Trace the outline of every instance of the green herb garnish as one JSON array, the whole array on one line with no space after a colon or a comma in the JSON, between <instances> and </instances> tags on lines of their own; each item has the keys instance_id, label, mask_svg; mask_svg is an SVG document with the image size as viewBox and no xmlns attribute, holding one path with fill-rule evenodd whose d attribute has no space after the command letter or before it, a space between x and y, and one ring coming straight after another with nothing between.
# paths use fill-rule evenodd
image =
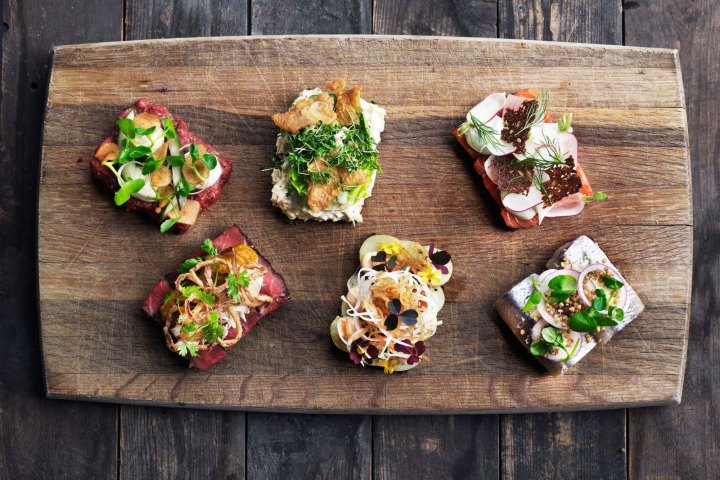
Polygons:
<instances>
[{"instance_id":1,"label":"green herb garnish","mask_svg":"<svg viewBox=\"0 0 720 480\"><path fill-rule=\"evenodd\" d=\"M577 289L577 282L574 276L570 275L557 275L549 281L548 286L550 289L550 296L557 302L565 302Z\"/></svg>"},{"instance_id":2,"label":"green herb garnish","mask_svg":"<svg viewBox=\"0 0 720 480\"><path fill-rule=\"evenodd\" d=\"M596 192L591 196L583 196L582 199L583 202L587 203L595 201L601 201L608 200L609 196L605 193L601 192Z\"/></svg>"},{"instance_id":3,"label":"green herb garnish","mask_svg":"<svg viewBox=\"0 0 720 480\"><path fill-rule=\"evenodd\" d=\"M625 284L621 281L613 277L608 275L601 276L601 278L605 286L613 291L621 289Z\"/></svg>"},{"instance_id":4,"label":"green herb garnish","mask_svg":"<svg viewBox=\"0 0 720 480\"><path fill-rule=\"evenodd\" d=\"M218 255L218 251L216 247L214 245L211 239L207 238L205 238L202 243L201 246L201 250L207 254L211 256L216 256Z\"/></svg>"},{"instance_id":5,"label":"green herb garnish","mask_svg":"<svg viewBox=\"0 0 720 480\"><path fill-rule=\"evenodd\" d=\"M570 329L579 332L587 332L600 331L601 327L605 326L610 327L617 326L624 318L624 311L617 307L607 307L607 314L603 314L595 307L607 306L607 299L603 297L596 297L593 301L593 305L572 315L568 324ZM596 303L599 298L605 299Z\"/></svg>"},{"instance_id":6,"label":"green herb garnish","mask_svg":"<svg viewBox=\"0 0 720 480\"><path fill-rule=\"evenodd\" d=\"M240 286L245 287L249 286L250 281L247 270L244 270L238 274L231 274L227 276L228 286L228 295L233 301L238 302L240 299Z\"/></svg>"},{"instance_id":7,"label":"green herb garnish","mask_svg":"<svg viewBox=\"0 0 720 480\"><path fill-rule=\"evenodd\" d=\"M178 354L184 357L188 355L192 357L198 357L198 347L196 344L185 342L178 344Z\"/></svg>"},{"instance_id":8,"label":"green herb garnish","mask_svg":"<svg viewBox=\"0 0 720 480\"><path fill-rule=\"evenodd\" d=\"M169 118L164 118L163 120L163 124L165 127L164 132L164 136L169 139L173 139L177 137L177 135L174 126L172 122Z\"/></svg>"},{"instance_id":9,"label":"green herb garnish","mask_svg":"<svg viewBox=\"0 0 720 480\"><path fill-rule=\"evenodd\" d=\"M120 119L116 121L120 131L123 135L129 139L135 139L135 128L133 120L126 117Z\"/></svg>"},{"instance_id":10,"label":"green herb garnish","mask_svg":"<svg viewBox=\"0 0 720 480\"><path fill-rule=\"evenodd\" d=\"M200 257L193 257L195 258L190 258L185 260L181 266L177 270L179 274L188 273L194 266L204 260Z\"/></svg>"},{"instance_id":11,"label":"green herb garnish","mask_svg":"<svg viewBox=\"0 0 720 480\"><path fill-rule=\"evenodd\" d=\"M580 341L576 341L573 347L572 351L568 351L565 345L562 333L550 325L549 327L542 328L541 336L542 337L532 342L530 346L530 352L536 356L542 356L549 352L554 347L558 347L566 354L566 358L560 361L566 362L572 358L576 352L579 342Z\"/></svg>"},{"instance_id":12,"label":"green herb garnish","mask_svg":"<svg viewBox=\"0 0 720 480\"><path fill-rule=\"evenodd\" d=\"M223 335L224 331L223 326L219 324L218 319L218 311L212 311L208 316L209 320L202 327L204 331L203 337L207 342L212 343Z\"/></svg>"},{"instance_id":13,"label":"green herb garnish","mask_svg":"<svg viewBox=\"0 0 720 480\"><path fill-rule=\"evenodd\" d=\"M180 215L176 216L177 217L167 219L161 223L160 228L161 233L165 233L169 231L179 220L181 217Z\"/></svg>"},{"instance_id":14,"label":"green herb garnish","mask_svg":"<svg viewBox=\"0 0 720 480\"><path fill-rule=\"evenodd\" d=\"M286 161L290 180L288 186L290 192L306 196L310 184L330 181L331 173L330 168L344 166L349 173L361 169L367 172L380 171L375 144L367 129L364 117L361 113L354 125L346 126L335 123L327 125L321 122L313 126L307 127L294 134L289 134L285 137L288 154L273 159L274 168L284 168ZM317 168L318 162L323 168Z\"/></svg>"},{"instance_id":15,"label":"green herb garnish","mask_svg":"<svg viewBox=\"0 0 720 480\"><path fill-rule=\"evenodd\" d=\"M217 157L211 154L208 153L204 153L202 157L203 163L206 165L209 170L212 170L216 168L217 164Z\"/></svg>"},{"instance_id":16,"label":"green herb garnish","mask_svg":"<svg viewBox=\"0 0 720 480\"><path fill-rule=\"evenodd\" d=\"M191 285L193 286L183 287L180 291L181 295L186 298L190 297L193 293L200 301L209 305L213 305L216 299L214 295L204 292L199 285Z\"/></svg>"},{"instance_id":17,"label":"green herb garnish","mask_svg":"<svg viewBox=\"0 0 720 480\"><path fill-rule=\"evenodd\" d=\"M185 159L183 156L179 155L170 155L165 157L165 159L168 163L170 166L177 167L182 167L185 163Z\"/></svg>"},{"instance_id":18,"label":"green herb garnish","mask_svg":"<svg viewBox=\"0 0 720 480\"><path fill-rule=\"evenodd\" d=\"M114 197L114 201L117 206L123 205L125 203L130 199L131 195L136 193L140 191L145 185L144 179L135 179L127 182L117 191L115 193Z\"/></svg>"},{"instance_id":19,"label":"green herb garnish","mask_svg":"<svg viewBox=\"0 0 720 480\"><path fill-rule=\"evenodd\" d=\"M503 145L499 138L500 132L497 131L492 127L478 119L474 115L470 114L470 122L465 122L458 130L459 135L465 135L470 129L474 128L477 133L479 139L482 144L491 147L495 150L502 150Z\"/></svg>"}]
</instances>

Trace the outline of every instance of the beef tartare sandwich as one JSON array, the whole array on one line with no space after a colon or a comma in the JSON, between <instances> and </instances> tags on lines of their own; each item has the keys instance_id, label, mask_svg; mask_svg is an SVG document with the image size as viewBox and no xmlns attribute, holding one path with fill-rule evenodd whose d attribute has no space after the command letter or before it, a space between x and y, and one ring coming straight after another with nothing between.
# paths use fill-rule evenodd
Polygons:
<instances>
[{"instance_id":1,"label":"beef tartare sandwich","mask_svg":"<svg viewBox=\"0 0 720 480\"><path fill-rule=\"evenodd\" d=\"M547 112L548 93L531 90L524 90L512 95L493 93L469 111L466 122L454 131L454 135L474 160L474 168L481 175L485 186L500 206L503 220L509 228L525 228L538 225L547 217L573 216L580 213L588 201L608 198L603 192L594 194L578 160L578 143L571 126L572 114L565 114L555 124Z\"/></svg>"},{"instance_id":2,"label":"beef tartare sandwich","mask_svg":"<svg viewBox=\"0 0 720 480\"><path fill-rule=\"evenodd\" d=\"M377 175L381 170L378 160L377 146L384 128L385 110L376 104L366 101L360 97L362 86L346 89L344 80L337 80L328 84L325 91L318 88L303 90L287 112L272 115L273 122L280 130L276 144L276 155L273 160L272 180L273 184L271 200L291 219L306 220L363 222L361 211L366 198L370 197Z\"/></svg>"},{"instance_id":3,"label":"beef tartare sandwich","mask_svg":"<svg viewBox=\"0 0 720 480\"><path fill-rule=\"evenodd\" d=\"M232 160L222 156L211 146L192 133L184 122L174 117L166 107L152 103L145 99L140 99L118 116L114 132L104 140L96 150L90 164L94 177L110 191L114 193L115 204L130 210L143 211L160 224L160 230L164 233L168 231L185 232L195 223L200 212L210 207L219 197L232 172Z\"/></svg>"},{"instance_id":4,"label":"beef tartare sandwich","mask_svg":"<svg viewBox=\"0 0 720 480\"><path fill-rule=\"evenodd\" d=\"M143 310L162 325L167 347L172 351L189 361L190 366L200 370L206 370L221 359L264 317L277 309L291 298L282 276L275 271L267 260L261 256L237 226L232 226L213 240L205 239L199 251L158 282L141 306Z\"/></svg>"},{"instance_id":5,"label":"beef tartare sandwich","mask_svg":"<svg viewBox=\"0 0 720 480\"><path fill-rule=\"evenodd\" d=\"M373 235L365 241L360 250L360 267L347 282L348 292L342 298L341 315L335 318L330 327L331 338L338 348L349 353L350 359L357 365L383 367L386 374L408 370L418 365L423 359L427 360L426 343L442 322L438 319L438 315L445 302L442 286L450 280L453 268L450 256L447 252L437 249L432 244L427 247L413 241L402 241L388 235Z\"/></svg>"},{"instance_id":6,"label":"beef tartare sandwich","mask_svg":"<svg viewBox=\"0 0 720 480\"><path fill-rule=\"evenodd\" d=\"M547 263L547 270L539 275L531 275L520 282L496 302L496 308L505 322L528 350L553 374L563 374L599 344L604 344L644 311L644 305L636 293L596 243L586 236L581 236L557 250L555 254Z\"/></svg>"}]
</instances>

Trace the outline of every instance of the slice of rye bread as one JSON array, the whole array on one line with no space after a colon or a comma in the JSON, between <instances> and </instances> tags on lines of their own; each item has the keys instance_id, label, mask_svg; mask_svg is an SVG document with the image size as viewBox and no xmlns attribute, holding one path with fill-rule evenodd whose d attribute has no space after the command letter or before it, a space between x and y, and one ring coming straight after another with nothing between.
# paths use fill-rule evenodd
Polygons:
<instances>
[{"instance_id":1,"label":"slice of rye bread","mask_svg":"<svg viewBox=\"0 0 720 480\"><path fill-rule=\"evenodd\" d=\"M290 300L289 291L282 276L276 272L266 258L262 256L237 226L233 225L217 236L213 241L214 246L221 252L226 249L240 245L248 245L258 254L258 263L267 268L268 272L265 276L260 292L273 298L273 302L253 308L242 323L243 337L264 317L277 309ZM162 325L163 321L160 316L160 308L166 296L174 290L175 281L178 276L177 270L182 263L169 273L159 280L144 301L141 308L149 316ZM199 370L206 370L223 358L235 345L226 348L216 345L207 350L200 351L198 357L189 357L190 366ZM202 251L197 251L186 258L191 258L205 255ZM235 329L230 329L228 338L233 338L237 333Z\"/></svg>"},{"instance_id":2,"label":"slice of rye bread","mask_svg":"<svg viewBox=\"0 0 720 480\"><path fill-rule=\"evenodd\" d=\"M221 175L218 181L210 187L195 195L190 195L188 199L199 201L201 214L219 199L222 189L229 179L233 168L232 160L219 154L213 147L191 132L185 122L173 116L165 106L154 104L146 99L140 99L118 115L117 119L125 118L132 109L137 113L148 112L156 115L162 119L168 118L173 122L181 145L196 144L204 144L208 153L215 155L222 169ZM89 163L94 177L103 187L114 194L120 187L115 175L106 167L102 165L101 160L94 156ZM148 216L159 223L163 220L157 210L160 202L148 202L132 197L122 206L129 211L133 210L145 212ZM117 143L119 130L116 124L112 132L98 147L97 151L104 145L111 142ZM192 226L178 222L172 227L171 231L178 233L186 232Z\"/></svg>"}]
</instances>

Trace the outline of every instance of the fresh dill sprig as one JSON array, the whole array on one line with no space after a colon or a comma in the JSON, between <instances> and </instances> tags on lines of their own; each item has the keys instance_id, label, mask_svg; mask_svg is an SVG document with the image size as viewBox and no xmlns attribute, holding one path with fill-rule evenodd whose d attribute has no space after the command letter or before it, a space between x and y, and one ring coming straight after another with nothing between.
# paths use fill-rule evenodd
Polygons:
<instances>
[{"instance_id":1,"label":"fresh dill sprig","mask_svg":"<svg viewBox=\"0 0 720 480\"><path fill-rule=\"evenodd\" d=\"M476 130L478 137L482 144L492 147L495 150L501 150L503 146L499 139L500 133L490 126L476 118L474 115L470 114L470 122L465 122L458 130L459 135L465 135L472 127Z\"/></svg>"},{"instance_id":2,"label":"fresh dill sprig","mask_svg":"<svg viewBox=\"0 0 720 480\"><path fill-rule=\"evenodd\" d=\"M526 114L526 119L523 127L515 134L518 135L533 127L543 125L546 113L547 104L549 96L547 92L543 90L536 98L529 102Z\"/></svg>"}]
</instances>

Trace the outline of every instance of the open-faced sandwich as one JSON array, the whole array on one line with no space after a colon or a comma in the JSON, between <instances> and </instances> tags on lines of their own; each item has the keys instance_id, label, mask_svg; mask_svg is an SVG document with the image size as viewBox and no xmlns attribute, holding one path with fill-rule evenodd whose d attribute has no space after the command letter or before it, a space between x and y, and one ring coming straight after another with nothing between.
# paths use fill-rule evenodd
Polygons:
<instances>
[{"instance_id":1,"label":"open-faced sandwich","mask_svg":"<svg viewBox=\"0 0 720 480\"><path fill-rule=\"evenodd\" d=\"M496 308L505 322L528 350L553 374L563 374L598 344L604 344L633 320L644 310L644 305L635 292L597 244L586 236L581 236L557 250L555 254L547 263L548 270L539 275L531 275L520 282L496 302Z\"/></svg>"},{"instance_id":2,"label":"open-faced sandwich","mask_svg":"<svg viewBox=\"0 0 720 480\"><path fill-rule=\"evenodd\" d=\"M191 367L201 370L206 370L225 356L227 352L257 324L260 319L274 311L290 299L284 280L251 244L247 238L236 226L232 226L213 240L205 239L200 250L159 281L144 302L142 308L147 314L161 323L168 348L189 361Z\"/></svg>"},{"instance_id":3,"label":"open-faced sandwich","mask_svg":"<svg viewBox=\"0 0 720 480\"><path fill-rule=\"evenodd\" d=\"M339 349L349 353L350 359L357 365L383 367L386 373L409 370L426 358L426 341L435 334L437 327L442 323L437 317L446 300L441 286L450 280L453 268L450 256L447 252L435 248L434 244L426 246L410 241L402 241L387 235L373 235L364 242L360 250L360 267L347 282L348 292L342 298L342 315L335 318L330 327L331 338Z\"/></svg>"},{"instance_id":4,"label":"open-faced sandwich","mask_svg":"<svg viewBox=\"0 0 720 480\"><path fill-rule=\"evenodd\" d=\"M378 161L377 146L384 127L385 110L377 105L363 100L360 96L362 86L345 89L345 80L336 80L326 86L327 92L318 88L303 90L287 112L275 114L272 118L276 126L281 130L278 135L272 173L272 202L282 210L290 219L309 220L362 222L361 212L365 199L371 196L376 177L381 171Z\"/></svg>"},{"instance_id":5,"label":"open-faced sandwich","mask_svg":"<svg viewBox=\"0 0 720 480\"><path fill-rule=\"evenodd\" d=\"M578 160L578 143L571 126L572 114L565 114L555 124L547 112L548 93L531 90L524 90L512 95L501 93L492 94L470 110L465 123L454 131L454 135L474 160L474 168L482 177L484 185L500 206L503 220L509 228L526 228L540 224L545 217L575 216L581 212L588 201L608 198L604 193L594 194Z\"/></svg>"},{"instance_id":6,"label":"open-faced sandwich","mask_svg":"<svg viewBox=\"0 0 720 480\"><path fill-rule=\"evenodd\" d=\"M229 179L232 169L232 160L222 156L212 147L193 134L184 122L174 117L166 107L151 103L145 99L140 99L118 116L114 132L104 140L96 150L90 164L94 177L110 191L114 193L115 205L124 205L126 209L143 211L161 224L160 230L164 233L168 231L185 232L195 223L200 212L209 207L220 197L222 188Z\"/></svg>"}]
</instances>

